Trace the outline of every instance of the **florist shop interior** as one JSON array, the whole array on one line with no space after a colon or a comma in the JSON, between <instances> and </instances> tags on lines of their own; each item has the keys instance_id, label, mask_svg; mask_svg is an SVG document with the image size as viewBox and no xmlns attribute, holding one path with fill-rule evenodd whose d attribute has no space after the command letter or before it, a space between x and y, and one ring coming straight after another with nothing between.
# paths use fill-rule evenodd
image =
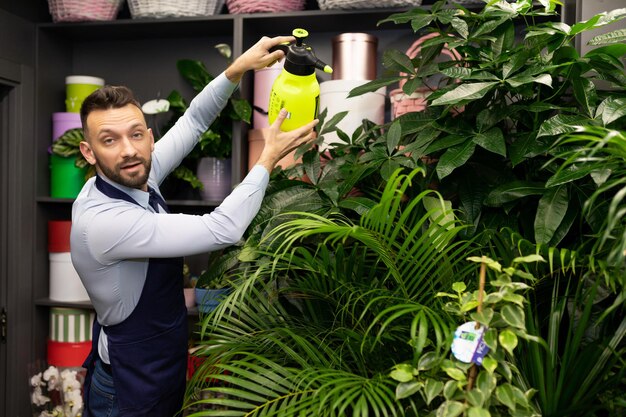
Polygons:
<instances>
[{"instance_id":1,"label":"florist shop interior","mask_svg":"<svg viewBox=\"0 0 626 417\"><path fill-rule=\"evenodd\" d=\"M159 186L172 215L203 216L213 212L254 167L271 132L273 106L287 106L292 95L289 124L304 109L319 119L313 144L296 148L276 164L258 211L238 242L216 251L187 256L174 276L178 299L185 302L188 330L183 403L177 415L287 416L626 416L626 1L620 0L188 0L0 0L0 416L78 416L84 414L85 361L93 346L96 311L71 259L72 204L95 170L82 156L81 104L88 95L106 85L124 85L132 89L157 143L186 111L192 98L263 36L296 35L297 41L284 47L288 60L246 73L221 112L178 167ZM295 73L289 57L297 50L315 59L299 66L309 72ZM116 385L123 373L111 365Z\"/></svg>"}]
</instances>

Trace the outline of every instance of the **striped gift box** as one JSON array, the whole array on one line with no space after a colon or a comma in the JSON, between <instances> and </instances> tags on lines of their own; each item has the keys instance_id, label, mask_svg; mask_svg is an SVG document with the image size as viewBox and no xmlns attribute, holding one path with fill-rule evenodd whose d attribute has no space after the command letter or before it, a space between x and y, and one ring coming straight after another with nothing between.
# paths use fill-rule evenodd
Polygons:
<instances>
[{"instance_id":1,"label":"striped gift box","mask_svg":"<svg viewBox=\"0 0 626 417\"><path fill-rule=\"evenodd\" d=\"M95 317L95 312L89 310L81 309L63 308L55 307L50 309L50 340L57 342L71 342L75 343L89 341L92 339L92 328Z\"/></svg>"}]
</instances>

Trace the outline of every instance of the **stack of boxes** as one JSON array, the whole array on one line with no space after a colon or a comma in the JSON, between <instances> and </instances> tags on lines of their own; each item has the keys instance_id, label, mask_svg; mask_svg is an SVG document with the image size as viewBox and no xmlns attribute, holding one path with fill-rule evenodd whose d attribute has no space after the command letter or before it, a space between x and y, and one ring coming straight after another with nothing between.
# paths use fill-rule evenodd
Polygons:
<instances>
[{"instance_id":1,"label":"stack of boxes","mask_svg":"<svg viewBox=\"0 0 626 417\"><path fill-rule=\"evenodd\" d=\"M56 307L50 309L50 331L47 348L48 364L55 366L70 367L81 366L91 348L92 328L95 314L92 310ZM89 297L78 275L71 262L70 249L70 239L71 221L48 221L48 248L50 261L49 292L49 297L52 301L74 303L89 302Z\"/></svg>"}]
</instances>

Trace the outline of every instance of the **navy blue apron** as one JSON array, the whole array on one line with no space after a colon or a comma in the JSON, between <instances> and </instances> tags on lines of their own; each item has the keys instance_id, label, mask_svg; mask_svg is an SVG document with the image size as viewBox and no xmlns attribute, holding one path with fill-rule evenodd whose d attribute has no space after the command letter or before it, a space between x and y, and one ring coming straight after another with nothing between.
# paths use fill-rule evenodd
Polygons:
<instances>
[{"instance_id":1,"label":"navy blue apron","mask_svg":"<svg viewBox=\"0 0 626 417\"><path fill-rule=\"evenodd\" d=\"M171 417L180 411L183 403L186 379L188 324L183 292L183 258L150 258L146 279L138 304L129 317L119 324L104 327L108 340L109 359L121 416L130 416ZM84 387L85 404L83 417L90 417L88 395L95 362L98 357L98 343L100 327L96 320L94 324L92 349L83 366L88 369ZM96 188L111 198L120 199L137 204L130 196L97 177Z\"/></svg>"}]
</instances>

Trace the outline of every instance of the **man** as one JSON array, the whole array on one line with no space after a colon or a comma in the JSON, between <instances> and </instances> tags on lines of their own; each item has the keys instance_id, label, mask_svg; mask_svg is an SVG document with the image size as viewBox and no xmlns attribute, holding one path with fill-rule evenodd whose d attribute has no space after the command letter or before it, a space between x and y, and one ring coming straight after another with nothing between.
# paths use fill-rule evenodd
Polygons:
<instances>
[{"instance_id":1,"label":"man","mask_svg":"<svg viewBox=\"0 0 626 417\"><path fill-rule=\"evenodd\" d=\"M257 164L235 190L212 213L200 216L169 213L157 187L191 150L225 104L246 71L266 67L284 56L280 50L270 53L270 48L281 43L294 41L294 37L280 36L273 38L264 37L238 58L194 99L186 112L157 144L147 125L139 105L128 88L106 86L96 91L85 100L81 108L81 118L85 139L79 146L88 163L96 166L97 176L87 181L73 206L71 241L72 261L86 288L97 314L94 330L92 351L84 365L88 370L85 386L85 417L114 416L130 416L171 417L181 409L184 394L187 346L187 318L182 288L182 257L221 249L238 241L259 209L271 172L276 162L296 147L312 140L316 120L297 130L282 133L280 126L287 116L284 110L270 129L270 134Z\"/></svg>"}]
</instances>

